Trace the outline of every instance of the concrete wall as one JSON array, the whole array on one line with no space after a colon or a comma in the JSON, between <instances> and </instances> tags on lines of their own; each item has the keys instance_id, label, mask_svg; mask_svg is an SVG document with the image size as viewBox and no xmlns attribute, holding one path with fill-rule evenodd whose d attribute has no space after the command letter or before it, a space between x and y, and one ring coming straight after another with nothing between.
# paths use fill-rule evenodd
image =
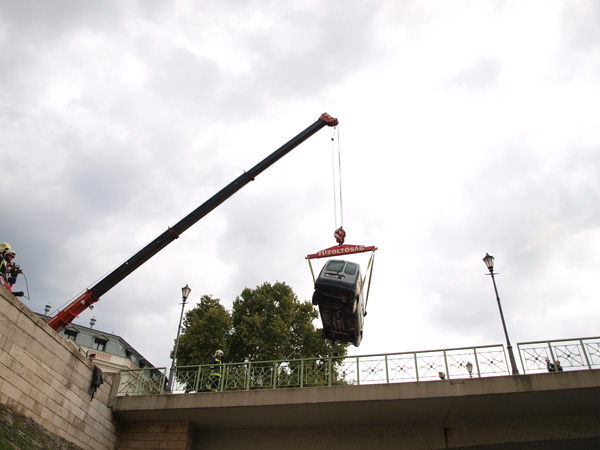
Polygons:
<instances>
[{"instance_id":1,"label":"concrete wall","mask_svg":"<svg viewBox=\"0 0 600 450\"><path fill-rule=\"evenodd\" d=\"M203 450L216 448L254 450L276 449L319 450L339 449L348 450L391 449L406 450L447 450L452 449L469 450L599 450L600 440L592 435L599 425L597 417L578 416L568 418L554 417L506 419L448 421L436 420L421 422L404 422L400 417L392 424L369 423L369 418L365 417L365 425L353 425L302 427L207 430L199 430L194 433L192 450Z\"/></svg>"},{"instance_id":2,"label":"concrete wall","mask_svg":"<svg viewBox=\"0 0 600 450\"><path fill-rule=\"evenodd\" d=\"M121 433L117 450L157 450L161 449L178 450L192 450L192 445L193 429L188 421L180 422L162 422L132 423L124 424ZM216 448L220 447L217 442Z\"/></svg>"},{"instance_id":3,"label":"concrete wall","mask_svg":"<svg viewBox=\"0 0 600 450\"><path fill-rule=\"evenodd\" d=\"M87 450L114 450L118 437L118 427L112 416L112 411L108 406L115 398L111 394L115 375L105 374L104 381L92 400L88 391L94 367L75 346L64 339L6 289L0 286L0 402L17 412L30 418L49 431L74 443Z\"/></svg>"}]
</instances>

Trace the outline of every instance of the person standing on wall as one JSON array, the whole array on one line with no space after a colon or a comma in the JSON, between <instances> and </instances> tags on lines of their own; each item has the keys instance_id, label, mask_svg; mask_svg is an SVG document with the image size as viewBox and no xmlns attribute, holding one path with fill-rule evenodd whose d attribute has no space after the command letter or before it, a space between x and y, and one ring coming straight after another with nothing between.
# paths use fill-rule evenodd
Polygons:
<instances>
[{"instance_id":1,"label":"person standing on wall","mask_svg":"<svg viewBox=\"0 0 600 450\"><path fill-rule=\"evenodd\" d=\"M8 269L8 267L15 255L9 243L5 242L0 243L0 276L6 281L7 277L6 276Z\"/></svg>"},{"instance_id":2,"label":"person standing on wall","mask_svg":"<svg viewBox=\"0 0 600 450\"><path fill-rule=\"evenodd\" d=\"M9 243L4 242L0 244L0 275L3 279L4 283L7 287L12 287L16 281L16 276L22 272L19 267L13 261L16 254L12 249Z\"/></svg>"}]
</instances>

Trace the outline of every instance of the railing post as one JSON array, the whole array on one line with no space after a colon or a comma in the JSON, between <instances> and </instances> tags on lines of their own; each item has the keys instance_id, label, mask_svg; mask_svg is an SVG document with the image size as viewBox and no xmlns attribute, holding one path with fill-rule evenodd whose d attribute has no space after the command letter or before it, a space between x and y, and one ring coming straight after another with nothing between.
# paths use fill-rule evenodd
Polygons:
<instances>
[{"instance_id":1,"label":"railing post","mask_svg":"<svg viewBox=\"0 0 600 450\"><path fill-rule=\"evenodd\" d=\"M356 359L356 363L357 381L357 385L360 385L360 373L359 360L359 356L357 356Z\"/></svg>"},{"instance_id":2,"label":"railing post","mask_svg":"<svg viewBox=\"0 0 600 450\"><path fill-rule=\"evenodd\" d=\"M582 339L579 340L582 347L583 353L586 360L587 366L588 364L588 369L592 369L590 360L589 359L585 346Z\"/></svg>"},{"instance_id":3,"label":"railing post","mask_svg":"<svg viewBox=\"0 0 600 450\"><path fill-rule=\"evenodd\" d=\"M197 371L194 378L194 387L193 385L194 392L198 392L202 390L205 386L201 386L202 378L203 367L204 366L200 365L197 367Z\"/></svg>"},{"instance_id":4,"label":"railing post","mask_svg":"<svg viewBox=\"0 0 600 450\"><path fill-rule=\"evenodd\" d=\"M415 367L416 380L418 383L419 379L418 362L417 353L415 352L412 354L414 355Z\"/></svg>"},{"instance_id":5,"label":"railing post","mask_svg":"<svg viewBox=\"0 0 600 450\"><path fill-rule=\"evenodd\" d=\"M474 347L475 364L476 362L477 376L480 377L481 377L481 375L478 358L477 349L475 348Z\"/></svg>"},{"instance_id":6,"label":"railing post","mask_svg":"<svg viewBox=\"0 0 600 450\"><path fill-rule=\"evenodd\" d=\"M509 360L507 357L506 350L504 346L502 346L503 354L504 361L507 363L507 368L506 366L507 374L509 375L511 374L511 370Z\"/></svg>"},{"instance_id":7,"label":"railing post","mask_svg":"<svg viewBox=\"0 0 600 450\"><path fill-rule=\"evenodd\" d=\"M218 390L223 391L226 384L226 379L228 372L228 368L226 363L225 365L221 365L221 375L219 378L219 383Z\"/></svg>"},{"instance_id":8,"label":"railing post","mask_svg":"<svg viewBox=\"0 0 600 450\"><path fill-rule=\"evenodd\" d=\"M523 370L523 373L526 374L526 365L524 361L523 362L523 357L519 342L518 344L517 342L517 350L519 354L519 358L521 363L521 366Z\"/></svg>"},{"instance_id":9,"label":"railing post","mask_svg":"<svg viewBox=\"0 0 600 450\"><path fill-rule=\"evenodd\" d=\"M176 383L177 366L173 366L173 367L171 370L172 375L172 379L168 382L169 388L169 390L172 394L173 390L173 387Z\"/></svg>"},{"instance_id":10,"label":"railing post","mask_svg":"<svg viewBox=\"0 0 600 450\"><path fill-rule=\"evenodd\" d=\"M328 386L331 386L332 384L332 356L329 356L328 359Z\"/></svg>"},{"instance_id":11,"label":"railing post","mask_svg":"<svg viewBox=\"0 0 600 450\"><path fill-rule=\"evenodd\" d=\"M166 381L166 377L165 373L161 372L160 375L160 391L159 389L160 394L163 394L165 389Z\"/></svg>"},{"instance_id":12,"label":"railing post","mask_svg":"<svg viewBox=\"0 0 600 450\"><path fill-rule=\"evenodd\" d=\"M553 353L551 341L548 341L548 345L551 361L554 365L555 360L554 351Z\"/></svg>"},{"instance_id":13,"label":"railing post","mask_svg":"<svg viewBox=\"0 0 600 450\"><path fill-rule=\"evenodd\" d=\"M447 359L447 354L446 350L443 351L444 361L444 365L446 372L448 380L449 378L450 380L450 376Z\"/></svg>"},{"instance_id":14,"label":"railing post","mask_svg":"<svg viewBox=\"0 0 600 450\"><path fill-rule=\"evenodd\" d=\"M386 378L386 383L389 384L389 371L388 360L388 356L386 353L384 356L385 360L385 364Z\"/></svg>"},{"instance_id":15,"label":"railing post","mask_svg":"<svg viewBox=\"0 0 600 450\"><path fill-rule=\"evenodd\" d=\"M253 363L249 362L247 364L245 376L245 390L250 390L250 380L252 376L252 364Z\"/></svg>"},{"instance_id":16,"label":"railing post","mask_svg":"<svg viewBox=\"0 0 600 450\"><path fill-rule=\"evenodd\" d=\"M138 376L136 388L136 394L139 395L141 386L140 388L141 381L143 374L143 368Z\"/></svg>"},{"instance_id":17,"label":"railing post","mask_svg":"<svg viewBox=\"0 0 600 450\"><path fill-rule=\"evenodd\" d=\"M304 378L304 359L301 359L300 366L300 388L304 387L304 382L303 384Z\"/></svg>"}]
</instances>

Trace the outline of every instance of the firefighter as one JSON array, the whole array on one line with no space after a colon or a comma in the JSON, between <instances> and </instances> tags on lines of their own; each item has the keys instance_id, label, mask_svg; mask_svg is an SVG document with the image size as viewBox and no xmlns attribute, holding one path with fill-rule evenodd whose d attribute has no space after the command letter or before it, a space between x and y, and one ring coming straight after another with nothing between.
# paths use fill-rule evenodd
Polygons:
<instances>
[{"instance_id":1,"label":"firefighter","mask_svg":"<svg viewBox=\"0 0 600 450\"><path fill-rule=\"evenodd\" d=\"M12 251L10 244L6 242L2 242L1 244L0 242L0 272L3 273L5 272L6 263L5 261L5 257L8 251Z\"/></svg>"},{"instance_id":2,"label":"firefighter","mask_svg":"<svg viewBox=\"0 0 600 450\"><path fill-rule=\"evenodd\" d=\"M208 383L204 391L218 392L221 376L222 368L222 358L225 353L221 350L217 350L211 359L211 364L210 368L211 372Z\"/></svg>"},{"instance_id":3,"label":"firefighter","mask_svg":"<svg viewBox=\"0 0 600 450\"><path fill-rule=\"evenodd\" d=\"M12 261L16 254L12 249L9 243L5 242L0 243L0 275L7 283L10 275L11 270L16 273L20 273L20 271L14 268L15 265Z\"/></svg>"}]
</instances>

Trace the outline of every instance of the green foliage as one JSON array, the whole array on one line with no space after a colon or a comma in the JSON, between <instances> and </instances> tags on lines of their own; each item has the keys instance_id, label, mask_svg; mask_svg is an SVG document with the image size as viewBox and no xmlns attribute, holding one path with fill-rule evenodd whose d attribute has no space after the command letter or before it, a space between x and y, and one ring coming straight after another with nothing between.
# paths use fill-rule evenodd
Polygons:
<instances>
[{"instance_id":1,"label":"green foliage","mask_svg":"<svg viewBox=\"0 0 600 450\"><path fill-rule=\"evenodd\" d=\"M36 423L31 419L19 414L3 405L0 405L0 450L13 450L17 449L36 450L82 450L80 447L48 431Z\"/></svg>"},{"instance_id":2,"label":"green foliage","mask_svg":"<svg viewBox=\"0 0 600 450\"><path fill-rule=\"evenodd\" d=\"M318 312L310 302L300 302L290 286L280 281L272 285L267 282L253 289L245 288L233 303L233 308L231 313L220 304L220 300L204 295L197 306L186 313L178 351L178 366L204 364L209 362L216 349L221 348L225 353L225 361L232 362L278 360L321 357L331 355L332 351L330 343L322 339L320 329L315 328L313 321L319 317ZM347 345L338 344L337 349L341 357L347 353Z\"/></svg>"},{"instance_id":3,"label":"green foliage","mask_svg":"<svg viewBox=\"0 0 600 450\"><path fill-rule=\"evenodd\" d=\"M177 366L206 364L217 349L223 350L226 354L228 353L227 338L231 330L231 317L228 311L220 304L220 300L204 294L194 309L188 311L185 315L178 350Z\"/></svg>"}]
</instances>

